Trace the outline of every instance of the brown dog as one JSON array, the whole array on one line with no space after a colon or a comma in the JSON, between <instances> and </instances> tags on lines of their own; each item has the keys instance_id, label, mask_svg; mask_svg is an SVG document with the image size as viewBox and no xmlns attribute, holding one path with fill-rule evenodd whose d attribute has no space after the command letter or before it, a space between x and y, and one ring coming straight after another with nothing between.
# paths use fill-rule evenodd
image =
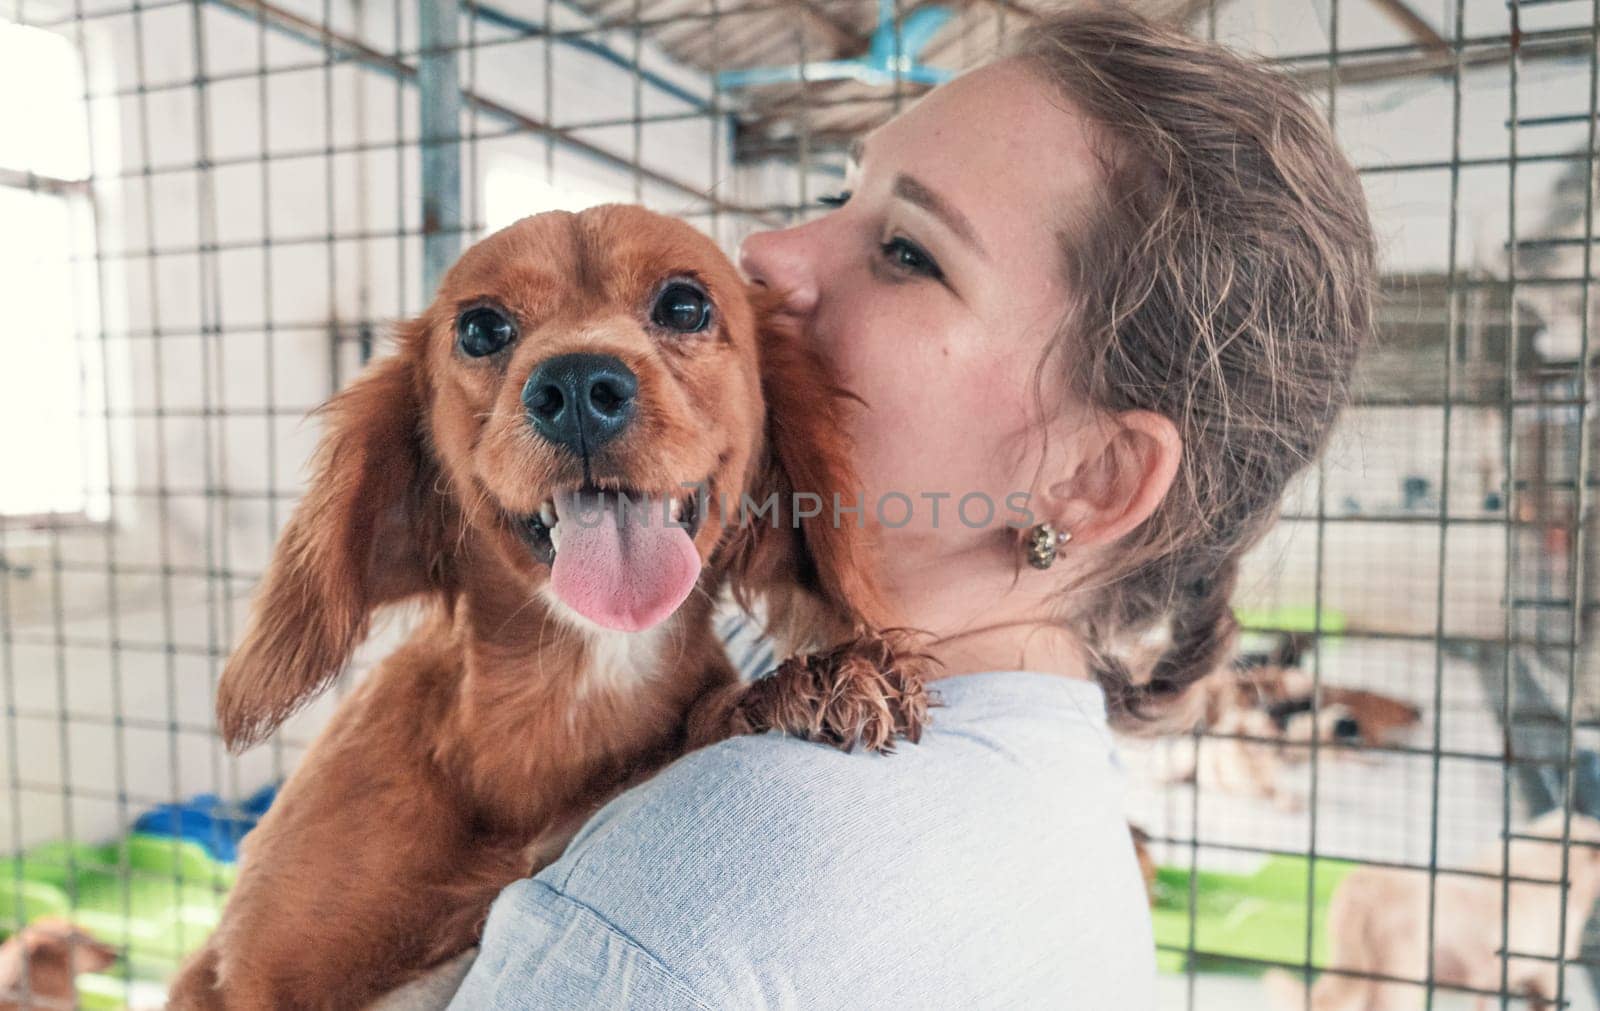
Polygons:
<instances>
[{"instance_id":1,"label":"brown dog","mask_svg":"<svg viewBox=\"0 0 1600 1011\"><path fill-rule=\"evenodd\" d=\"M31 923L0 945L0 1011L17 1011L21 1009L70 1009L77 1006L75 976L85 972L97 972L110 966L116 959L116 950L97 940L76 925L60 918L44 917Z\"/></svg>"},{"instance_id":2,"label":"brown dog","mask_svg":"<svg viewBox=\"0 0 1600 1011\"><path fill-rule=\"evenodd\" d=\"M1268 663L1218 670L1201 681L1190 704L1196 721L1206 732L1207 740L1174 739L1162 753L1161 777L1168 782L1198 782L1204 789L1260 798L1292 812L1301 809L1304 800L1280 784L1284 769L1310 759L1312 738L1324 745L1338 745L1321 753L1326 758L1346 757L1361 753L1354 745L1371 748L1389 745L1420 722L1421 711L1411 703L1370 691L1326 685L1318 688L1311 674L1291 666Z\"/></svg>"},{"instance_id":3,"label":"brown dog","mask_svg":"<svg viewBox=\"0 0 1600 1011\"><path fill-rule=\"evenodd\" d=\"M1434 887L1433 969L1437 983L1491 992L1501 990L1501 950L1537 957L1509 959L1507 991L1527 997L1531 1008L1553 1005L1557 992L1556 955L1578 956L1584 927L1600 893L1600 820L1573 814L1566 867L1570 888L1566 896L1565 933L1561 937L1562 811L1544 815L1523 830L1525 834L1555 841L1512 840L1506 874L1510 875L1507 940L1502 944L1502 849L1498 843L1482 856L1472 876L1440 872ZM1338 885L1329 908L1330 967L1345 973L1324 973L1311 990L1309 1005L1302 981L1284 972L1269 973L1266 981L1279 1007L1320 1011L1403 1011L1424 1006L1424 986L1394 980L1423 980L1427 972L1429 875L1406 869L1369 867L1355 870ZM1390 981L1361 978L1361 973L1390 977Z\"/></svg>"},{"instance_id":4,"label":"brown dog","mask_svg":"<svg viewBox=\"0 0 1600 1011\"><path fill-rule=\"evenodd\" d=\"M867 532L792 509L791 492L852 495L847 449L836 433L843 395L829 385L819 361L767 325L729 260L693 228L634 207L611 206L528 218L471 247L446 276L430 309L399 331L399 348L331 401L313 483L282 537L242 644L225 670L218 698L219 727L233 748L254 744L340 672L377 606L414 597L427 602L426 618L407 643L378 666L341 706L245 845L239 881L213 937L182 971L172 993L178 1008L357 1007L472 945L497 891L553 859L596 806L691 747L735 732L775 727L846 746L917 734L925 704L914 666L868 632L889 619L872 584ZM738 683L711 627L712 593L728 577L743 595L764 594L780 623L832 649L748 688ZM777 516L735 508L746 493L759 507L776 494Z\"/></svg>"}]
</instances>

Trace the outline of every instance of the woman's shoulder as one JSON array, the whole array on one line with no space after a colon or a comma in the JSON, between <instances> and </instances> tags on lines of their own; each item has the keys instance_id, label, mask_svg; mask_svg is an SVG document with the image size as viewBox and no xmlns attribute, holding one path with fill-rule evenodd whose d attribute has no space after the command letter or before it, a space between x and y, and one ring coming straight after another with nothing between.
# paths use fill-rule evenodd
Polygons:
<instances>
[{"instance_id":1,"label":"woman's shoulder","mask_svg":"<svg viewBox=\"0 0 1600 1011\"><path fill-rule=\"evenodd\" d=\"M650 780L613 801L578 834L554 875L569 884L584 877L587 867L611 863L611 853L625 853L632 864L655 865L637 858L653 849L687 853L714 846L722 868L732 856L763 862L776 846L792 857L812 848L820 851L815 859L871 860L874 843L889 842L903 855L905 839L881 827L891 823L902 829L925 821L946 825L972 819L995 821L986 808L1008 809L1016 801L1036 808L1059 796L1093 794L1120 795L1120 776L1097 687L1039 674L1002 673L967 676L940 683L927 732L919 743L899 742L891 753L846 752L773 733L733 738L684 756Z\"/></svg>"},{"instance_id":2,"label":"woman's shoulder","mask_svg":"<svg viewBox=\"0 0 1600 1011\"><path fill-rule=\"evenodd\" d=\"M824 848L853 812L868 806L883 811L883 805L922 789L928 778L929 753L902 745L893 755L846 753L773 733L729 739L682 757L653 778L612 801L583 827L563 857L543 876L562 890L588 894L596 890L626 892L650 879L653 892L669 887L703 899L725 885L730 867L767 864L776 847L795 857L803 848ZM670 868L672 881L663 881L661 870ZM618 875L641 879L625 885ZM769 893L777 882L763 882Z\"/></svg>"},{"instance_id":3,"label":"woman's shoulder","mask_svg":"<svg viewBox=\"0 0 1600 1011\"><path fill-rule=\"evenodd\" d=\"M1134 913L1143 910L1122 808L1122 785L1095 688L1037 675L952 680L922 742L900 745L889 755L844 752L773 734L732 739L691 754L603 810L540 879L618 926L670 966L694 965L720 982L750 965L771 967L790 943L833 966L866 943L887 951L906 942L903 925L884 910L925 923L921 943L960 948L957 934L941 938L939 931L968 928L975 917L1058 916L1058 904L1117 882Z\"/></svg>"},{"instance_id":4,"label":"woman's shoulder","mask_svg":"<svg viewBox=\"0 0 1600 1011\"><path fill-rule=\"evenodd\" d=\"M1122 817L1120 776L1094 695L1033 676L1020 686L1002 678L955 685L920 744L902 744L889 756L843 752L772 734L732 739L684 757L652 780L616 799L587 825L560 860L527 884L529 902L573 904L585 920L604 924L632 950L719 1006L782 1003L768 988L784 980L811 992L830 981L816 976L820 966L859 987L876 973L855 961L862 952L939 962L938 952L962 952L959 959L1023 957L1034 947L1091 943L1061 937L1062 904L1087 902L1127 910L1136 951L1141 943L1142 890ZM974 922L998 923L993 950L971 951L969 933Z\"/></svg>"}]
</instances>

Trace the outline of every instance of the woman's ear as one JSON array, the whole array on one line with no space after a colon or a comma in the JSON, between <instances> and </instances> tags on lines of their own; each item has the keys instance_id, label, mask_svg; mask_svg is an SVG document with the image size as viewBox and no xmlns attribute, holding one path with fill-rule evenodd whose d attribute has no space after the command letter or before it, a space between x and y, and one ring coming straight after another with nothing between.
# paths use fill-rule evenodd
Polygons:
<instances>
[{"instance_id":1,"label":"woman's ear","mask_svg":"<svg viewBox=\"0 0 1600 1011\"><path fill-rule=\"evenodd\" d=\"M312 483L283 532L256 599L244 638L223 672L217 700L218 725L229 748L237 752L261 740L338 675L367 631L370 614L379 606L424 592L439 583L437 568L443 528L443 497L434 491L423 443L420 391L416 363L422 344L403 335L402 351L374 365L320 409L327 425L315 456Z\"/></svg>"},{"instance_id":2,"label":"woman's ear","mask_svg":"<svg viewBox=\"0 0 1600 1011\"><path fill-rule=\"evenodd\" d=\"M1152 411L1132 410L1091 422L1078 441L1078 452L1070 477L1049 487L1049 515L1059 528L1070 531L1075 545L1109 544L1135 529L1155 512L1174 483L1182 457L1182 441L1172 420Z\"/></svg>"}]
</instances>

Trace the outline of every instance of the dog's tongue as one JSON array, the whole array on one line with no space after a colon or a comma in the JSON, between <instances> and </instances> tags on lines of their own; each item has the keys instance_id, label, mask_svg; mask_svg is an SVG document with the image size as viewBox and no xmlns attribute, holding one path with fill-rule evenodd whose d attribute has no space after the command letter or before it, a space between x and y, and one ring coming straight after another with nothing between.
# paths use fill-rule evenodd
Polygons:
<instances>
[{"instance_id":1,"label":"dog's tongue","mask_svg":"<svg viewBox=\"0 0 1600 1011\"><path fill-rule=\"evenodd\" d=\"M630 502L619 512L616 494L564 492L556 497L560 541L552 569L552 589L567 606L603 627L630 632L645 630L667 618L685 599L698 579L702 563L686 529L667 522L663 501Z\"/></svg>"}]
</instances>

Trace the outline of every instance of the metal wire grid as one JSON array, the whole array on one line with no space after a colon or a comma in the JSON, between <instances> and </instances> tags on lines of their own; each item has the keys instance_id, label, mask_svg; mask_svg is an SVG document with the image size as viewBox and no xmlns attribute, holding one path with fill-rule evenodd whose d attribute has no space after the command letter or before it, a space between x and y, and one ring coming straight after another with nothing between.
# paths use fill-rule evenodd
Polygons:
<instances>
[{"instance_id":1,"label":"metal wire grid","mask_svg":"<svg viewBox=\"0 0 1600 1011\"><path fill-rule=\"evenodd\" d=\"M1515 215L1518 203L1517 168L1538 157L1578 158L1585 181L1592 178L1593 148L1594 78L1592 41L1588 52L1588 115L1574 114L1566 118L1588 123L1588 141L1578 154L1524 156L1519 147L1519 129L1560 118L1522 116L1518 107L1518 76L1523 59L1515 42L1507 49L1509 153L1504 158L1468 159L1462 154L1463 73L1469 64L1481 65L1482 48L1499 46L1500 39L1469 39L1464 29L1465 5L1457 1L1451 14L1452 30L1440 46L1450 57L1448 79L1451 87L1450 154L1448 161L1364 166L1366 174L1421 171L1442 168L1449 172L1448 261L1444 283L1445 328L1442 395L1436 405L1442 409L1440 460L1443 470L1436 516L1402 520L1436 528L1435 618L1433 631L1432 740L1428 748L1399 747L1384 750L1427 758L1430 762L1428 860L1423 864L1363 858L1366 863L1426 871L1429 879L1427 1004L1433 1006L1435 987L1432 944L1435 886L1440 866L1441 763L1450 760L1494 763L1502 769L1501 837L1503 866L1508 865L1510 841L1518 836L1511 823L1515 774L1532 766L1562 769L1555 787L1535 781L1544 796L1525 798L1536 807L1572 805L1575 792L1565 787L1572 773L1579 724L1576 694L1579 644L1585 640L1584 611L1571 603L1582 600L1585 525L1588 452L1586 433L1587 369L1571 368L1565 376L1564 389L1519 390L1518 378L1518 250L1540 244L1570 244L1581 248L1582 269L1577 278L1563 280L1582 289L1580 348L1575 361L1587 362L1589 253L1593 219L1591 186L1585 188L1580 236L1547 240L1522 238ZM1464 399L1471 408L1484 402L1464 390L1459 380L1464 299L1485 286L1504 290L1509 317L1505 326L1505 378L1498 401L1504 420L1503 473L1517 477L1515 425L1518 409L1545 415L1541 432L1556 426L1568 438L1572 475L1565 480L1577 499L1568 511L1571 535L1565 603L1549 592L1528 594L1518 584L1524 573L1516 560L1521 523L1503 518L1520 516L1517 493L1548 493L1554 485L1549 481L1514 479L1506 481L1506 511L1501 518L1460 518L1451 511L1452 414ZM1503 632L1498 642L1450 634L1447 624L1451 528L1465 523L1497 524L1504 528L1505 546ZM1483 281L1464 275L1458 260L1458 228L1461 221L1461 171L1468 166L1503 165L1507 174L1508 266L1505 278ZM1505 735L1504 747L1497 751L1448 749L1443 739L1447 703L1445 661L1452 651L1473 650L1484 672L1499 667L1500 723ZM1314 510L1296 515L1292 507L1288 519L1310 522L1315 540L1313 574L1318 636L1311 663L1313 678L1320 686L1323 666L1322 631L1326 538L1341 522L1370 523L1372 518L1329 516L1326 493L1326 461L1315 476ZM1307 890L1307 953L1319 926L1313 913L1316 865L1318 853L1319 786L1323 764L1316 753L1323 745L1311 744L1308 855L1311 875ZM1339 46L1339 2L1328 5L1327 110L1337 124L1343 55ZM1552 647L1566 653L1563 684L1544 686L1548 694L1540 691L1518 650L1547 653ZM1554 716L1561 731L1559 755L1542 754L1528 732L1528 717L1547 720ZM1545 622L1539 622L1529 636L1520 609L1532 610L1536 619L1552 609L1564 609L1570 622L1562 635L1551 636ZM1499 998L1503 1007L1507 1001L1507 972L1512 952L1502 951L1499 991L1467 991ZM1520 32L1520 6L1509 5L1510 40L1527 37ZM1197 830L1189 840L1191 865L1197 866L1203 842ZM1523 698L1536 702L1527 713L1512 711L1518 687ZM1192 793L1191 824L1199 825L1200 790ZM1513 878L1501 874L1503 903ZM1524 674L1524 684L1513 686L1513 671ZM1195 1001L1194 976L1191 972L1188 1001ZM1550 414L1571 411L1557 426ZM1558 1002L1566 1001L1564 972ZM1367 399L1369 405L1383 405L1383 397ZM1193 959L1194 930L1186 954ZM1400 517L1379 517L1377 522L1392 523ZM1508 936L1503 913L1500 936ZM1389 638L1415 639L1420 637L1400 635ZM1199 897L1191 892L1191 909Z\"/></svg>"},{"instance_id":2,"label":"metal wire grid","mask_svg":"<svg viewBox=\"0 0 1600 1011\"><path fill-rule=\"evenodd\" d=\"M30 191L87 194L96 222L93 246L73 255L104 307L142 296L147 325L115 326L111 315L76 335L85 358L106 362L142 355L151 402L119 401L111 368L100 368L98 423L109 446L132 424L153 447L143 474L107 463L110 520L60 517L0 527L0 689L4 689L11 851L22 852L40 800L59 808L50 825L69 841L86 838L79 825L110 819L122 827L145 805L176 802L201 787L241 796L247 781L283 776L328 707L307 715L251 764L228 759L210 729L210 695L273 536L298 492L292 473L308 445L296 422L312 403L294 392L333 391L378 347L385 322L417 310L463 240L484 230L484 148L509 139L538 138L548 179L575 171L560 158L571 151L627 181L629 195L693 220L723 241L811 213L816 188L836 172L848 132L812 130L813 119L845 110L882 119L919 91L899 81L875 95L806 87L753 115L744 96L725 94L713 72L697 91L651 67L653 40L689 27L705 34L706 66L720 68L741 23L794 15L800 0L685 10L632 0L597 15L553 0L521 14L474 2L386 11L320 0L320 6L213 0L57 4L11 0L10 20L66 35L93 65L111 37L126 43L107 73L85 75L84 104L119 107L124 156L93 149L86 179L6 172L0 183ZM1502 851L1509 860L1513 807L1572 806L1579 734L1596 726L1580 704L1590 608L1588 329L1593 228L1596 2L1531 0L1505 7L1503 25L1470 24L1466 0L1452 0L1441 32L1402 44L1341 45L1341 0L1325 3L1326 49L1279 54L1279 63L1323 94L1337 124L1342 89L1402 78L1444 83L1451 95L1448 156L1361 164L1367 177L1443 172L1448 178L1447 264L1436 305L1443 376L1430 393L1373 390L1365 406L1441 412L1437 514L1349 516L1330 508L1326 464L1285 517L1315 541L1308 567L1320 633L1330 546L1346 528L1400 523L1434 539L1432 630L1344 632L1343 637L1430 652L1431 741L1374 750L1428 766L1428 859L1365 862L1428 872L1431 887L1441 867L1443 783L1449 762L1498 767ZM1304 855L1310 859L1306 951L1312 950L1316 863L1342 854L1325 846L1324 751L1348 748L1312 743L1305 847L1277 847L1205 833L1201 790L1189 792L1187 826L1157 837L1197 868L1219 853ZM1452 533L1477 526L1503 532L1503 627L1490 635L1451 627ZM1504 507L1489 516L1456 515L1451 502L1454 420L1484 410L1500 418ZM1562 286L1579 292L1579 351L1566 367L1523 376L1520 293ZM1464 268L1458 255L1464 172L1503 170L1509 221L1503 277ZM1577 235L1531 236L1518 221L1518 169L1558 161L1578 164L1584 192ZM628 110L595 114L559 105L560 52L602 53L628 77ZM1505 739L1485 745L1446 740L1453 657L1484 673ZM1520 108L1519 78L1527 64L1585 60L1588 110ZM654 128L703 122L711 180L688 178L645 157ZM286 111L277 81L315 81L320 115L321 137L284 146L272 133ZM1501 300L1499 384L1480 384L1464 342L1484 297ZM542 79L537 111L498 96L486 66L502 53L521 53ZM260 315L244 315L223 296L235 257L258 255ZM259 232L226 236L221 221L239 199L232 175L258 174ZM1523 150L1522 132L1567 121L1587 124L1582 151ZM1509 77L1508 109L1467 108L1463 80L1501 67ZM219 152L217 122L250 99L260 120L254 146ZM1504 117L1508 144L1505 154L1468 154L1461 126L1470 117ZM1539 247L1579 251L1580 264L1565 274L1519 277L1518 258ZM252 30L253 54L215 50L209 43L218 17L244 21ZM150 74L177 24L186 22L190 73ZM74 761L83 734L111 736L110 767L79 776ZM317 305L298 297L295 259L318 255L326 265ZM304 201L319 202L326 227L282 230L278 211ZM142 209L128 242L117 246L105 194ZM131 785L128 771L152 753L165 755L165 790ZM1530 544L1554 508L1564 510L1567 543L1555 554ZM173 157L169 108L189 104L192 157ZM777 159L779 185L728 186L748 162ZM1183 5L1197 32L1217 36L1227 3ZM129 685L152 675L164 685L159 712L130 705ZM282 353L287 342L323 344L325 365L307 384L303 360ZM1009 1L982 10L998 37L1030 15ZM1200 1006L1196 919L1190 916L1186 1006ZM393 207L371 207L361 180L392 172ZM1584 17L1533 29L1522 19L1531 8L1579 9ZM266 458L257 486L239 483L240 446ZM182 211L195 223L189 241L169 241L161 216ZM84 686L76 666L91 654L103 662L103 683ZM801 66L815 54L807 32L793 29L790 53ZM46 669L54 697L26 698L22 686ZM372 96L393 102L390 128L374 131ZM84 628L79 597L93 599L102 634ZM237 374L259 374L259 397L237 395ZM196 453L199 474L173 465L175 447ZM167 182L193 177L192 200L172 197ZM259 440L240 440L231 425L259 420ZM1314 682L1324 679L1323 637L1310 656ZM286 187L280 166L321 174ZM117 866L125 903L138 870ZM983 54L964 32L957 63ZM203 614L196 636L185 611L196 596ZM171 398L175 372L196 397ZM183 290L193 313L165 311ZM196 266L191 277L163 270L180 260ZM261 338L247 356L235 350L244 335ZM353 284L359 292L353 313L339 293ZM1497 997L1506 1004L1507 950ZM1548 443L1524 447L1523 430Z\"/></svg>"},{"instance_id":3,"label":"metal wire grid","mask_svg":"<svg viewBox=\"0 0 1600 1011\"><path fill-rule=\"evenodd\" d=\"M1425 863L1362 858L1365 863L1427 872L1429 883L1427 1006L1433 1006L1436 989L1496 997L1506 1007L1510 957L1526 954L1501 949L1499 990L1439 986L1434 978L1433 914L1440 859L1441 763L1452 760L1490 763L1501 767L1502 868L1509 866L1514 792L1537 809L1561 805L1570 814L1576 791L1569 788L1577 749L1579 652L1588 629L1583 601L1589 450L1587 433L1588 373L1588 342L1594 122L1593 7L1587 13L1588 114L1525 117L1519 108L1519 74L1523 63L1521 17L1526 4L1507 4L1509 29L1503 37L1469 37L1465 29L1465 4L1458 0L1447 13L1448 37L1413 47L1451 84L1450 151L1448 160L1362 166L1365 175L1442 170L1449 172L1448 259L1444 281L1443 385L1438 399L1367 397L1368 407L1409 400L1413 407L1442 408L1440 496L1435 517L1378 517L1380 523L1406 522L1436 529L1431 741L1428 746L1380 749L1430 761L1428 857ZM1557 244L1581 248L1582 269L1576 278L1537 278L1534 283L1566 283L1581 289L1580 347L1568 372L1533 389L1518 389L1518 250ZM1531 523L1521 523L1518 495L1548 494L1561 482L1519 476L1517 412L1537 418L1539 432L1555 430L1568 437L1565 488L1572 494L1567 523L1570 537L1563 594L1550 594L1548 585L1528 594L1519 584L1527 573L1517 553ZM1502 526L1505 546L1503 628L1498 640L1453 634L1447 624L1451 529L1474 523ZM1463 402L1472 409L1496 402L1503 420L1504 513L1497 517L1459 517L1451 510L1452 415ZM1461 269L1458 253L1463 168L1503 166L1507 176L1507 268L1504 278L1476 279ZM1528 240L1518 228L1518 167L1546 158L1578 159L1585 182L1581 232L1575 237ZM1447 703L1445 661L1452 654L1470 653L1485 676L1498 667L1502 748L1454 750L1443 739ZM1506 304L1504 378L1498 397L1490 401L1462 387L1463 301L1486 287L1503 291ZM1462 152L1463 78L1467 69L1503 57L1509 81L1508 152L1504 157L1466 158ZM1323 675L1323 613L1327 535L1342 523L1373 523L1373 518L1330 515L1326 493L1327 463L1323 460L1315 477L1312 510L1291 506L1286 519L1310 524L1315 543L1312 570L1317 637L1311 660L1312 679L1320 687ZM1321 745L1313 738L1309 765L1308 844L1303 851L1266 850L1309 857L1305 979L1312 976L1309 955L1319 925L1314 914L1315 876L1319 851ZM1588 139L1580 152L1524 154L1519 145L1520 129L1563 119L1587 123ZM1345 55L1340 48L1340 0L1327 5L1327 111L1337 126ZM1258 848L1203 840L1197 829L1186 840L1192 869L1199 866L1201 848L1263 852ZM1541 752L1537 722L1553 720L1559 733L1558 753ZM1527 629L1526 611L1536 619L1563 610L1567 628L1552 636L1546 621ZM1557 772L1555 783L1534 777L1532 790L1517 775L1534 767ZM1504 909L1514 877L1501 873L1502 904L1501 939L1508 937ZM1200 825L1201 790L1192 791L1189 824ZM1551 650L1566 654L1556 676L1544 675ZM1193 965L1196 936L1193 919L1185 954ZM1557 1004L1568 1001L1566 973L1561 973ZM1187 1002L1196 1005L1195 974L1190 970ZM1392 634L1381 638L1429 642L1428 637ZM1525 712L1512 709L1518 697L1530 704ZM1533 551L1534 566L1549 559ZM1199 896L1191 890L1190 909L1196 908Z\"/></svg>"}]
</instances>

